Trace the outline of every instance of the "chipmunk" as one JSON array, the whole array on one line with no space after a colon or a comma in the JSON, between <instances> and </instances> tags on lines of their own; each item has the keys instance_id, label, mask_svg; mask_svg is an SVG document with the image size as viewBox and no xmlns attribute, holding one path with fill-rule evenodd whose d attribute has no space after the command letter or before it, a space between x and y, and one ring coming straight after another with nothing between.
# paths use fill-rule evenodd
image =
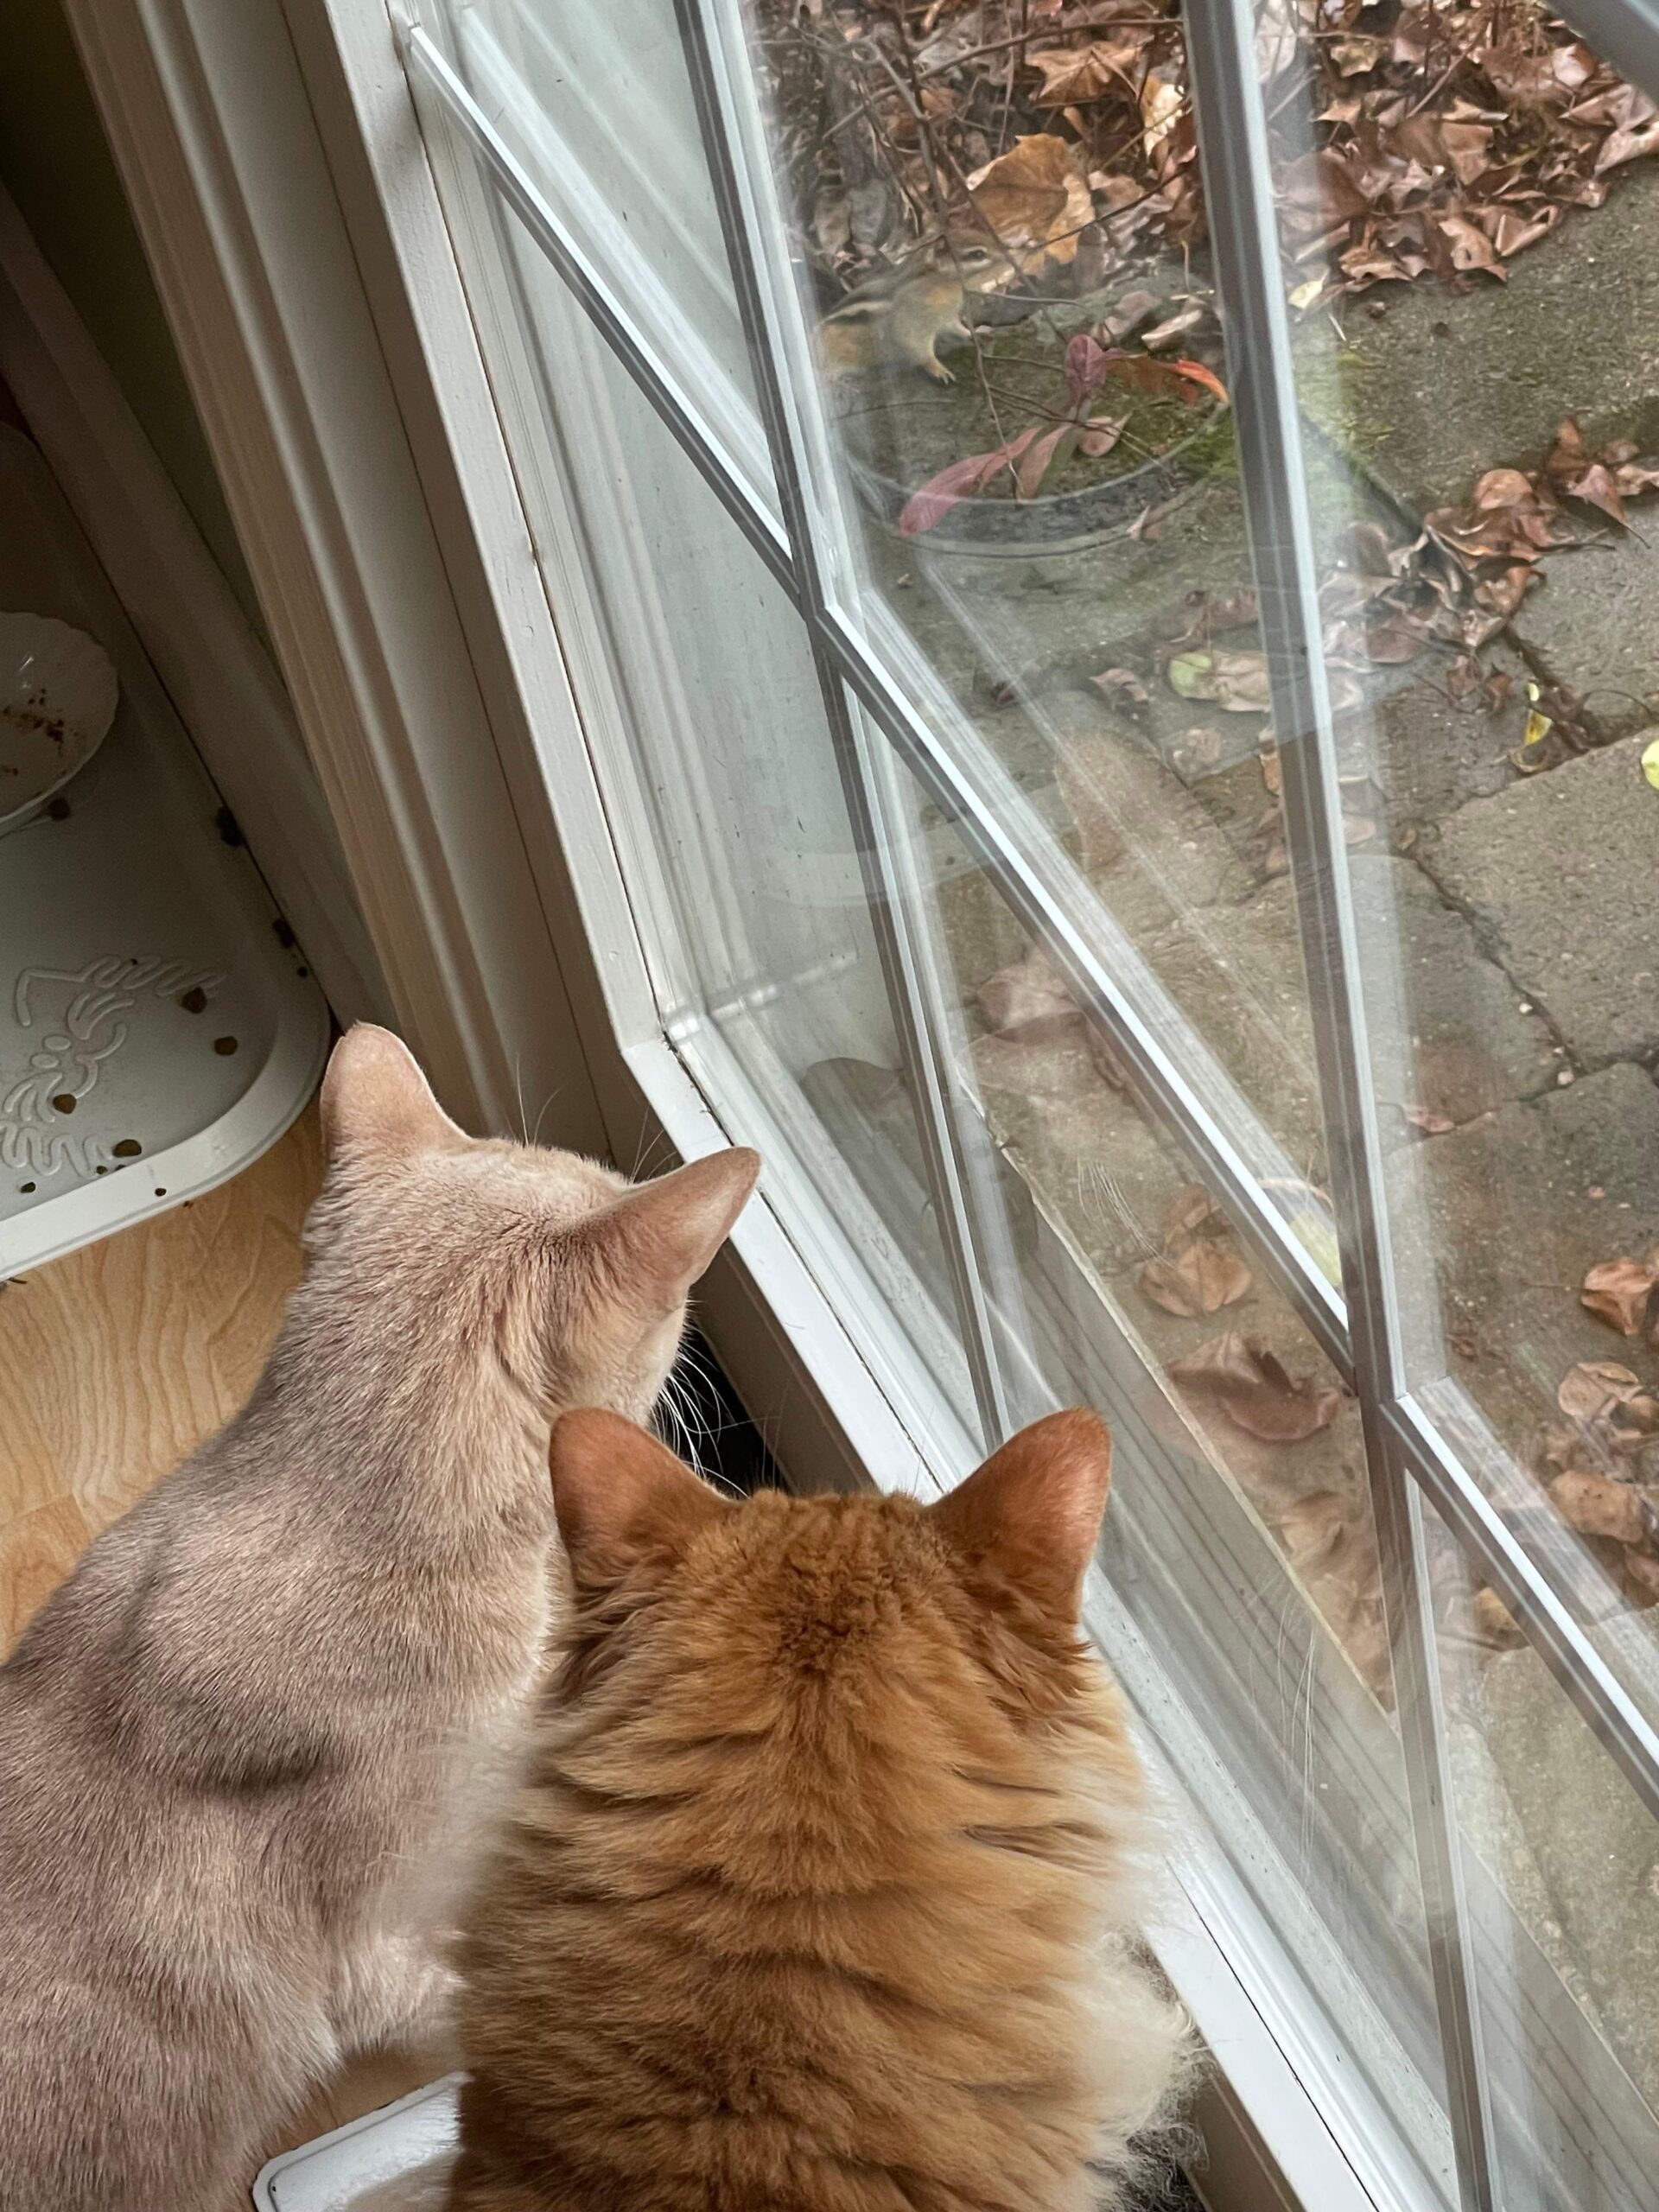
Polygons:
<instances>
[{"instance_id":1,"label":"chipmunk","mask_svg":"<svg viewBox=\"0 0 1659 2212\"><path fill-rule=\"evenodd\" d=\"M833 377L881 366L914 368L942 385L955 383L954 372L938 358L937 345L948 334L970 337L966 313L969 293L985 295L1011 282L1017 273L1013 261L984 238L937 240L924 259L881 273L856 288L819 321L820 350L827 372Z\"/></svg>"}]
</instances>

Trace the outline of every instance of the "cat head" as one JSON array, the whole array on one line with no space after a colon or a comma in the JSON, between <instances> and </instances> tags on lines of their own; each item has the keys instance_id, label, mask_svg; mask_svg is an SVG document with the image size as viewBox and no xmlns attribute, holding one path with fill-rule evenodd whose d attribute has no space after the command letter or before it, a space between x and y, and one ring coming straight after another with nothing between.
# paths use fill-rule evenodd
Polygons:
<instances>
[{"instance_id":1,"label":"cat head","mask_svg":"<svg viewBox=\"0 0 1659 2212\"><path fill-rule=\"evenodd\" d=\"M701 1481L653 1436L616 1417L593 1411L569 1414L556 1425L550 1452L554 1503L578 1600L571 1649L572 1681L605 1671L608 1647L671 1651L681 1678L729 1708L771 1709L809 1684L821 1704L880 1704L902 1682L908 1700L934 1687L971 1732L976 1700L1055 1711L1082 1681L1078 1608L1109 1492L1112 1441L1103 1422L1085 1410L1057 1414L1021 1431L950 1494L929 1506L905 1496L724 1498Z\"/></svg>"},{"instance_id":2,"label":"cat head","mask_svg":"<svg viewBox=\"0 0 1659 2212\"><path fill-rule=\"evenodd\" d=\"M577 1154L508 1141L472 1139L443 1112L410 1051L388 1031L360 1023L335 1045L321 1088L321 1113L328 1166L324 1188L307 1224L308 1291L313 1300L382 1312L389 1325L490 1351L550 1413L569 1406L607 1406L645 1419L677 1354L690 1288L713 1260L754 1185L760 1160L743 1147L713 1154L643 1185Z\"/></svg>"}]
</instances>

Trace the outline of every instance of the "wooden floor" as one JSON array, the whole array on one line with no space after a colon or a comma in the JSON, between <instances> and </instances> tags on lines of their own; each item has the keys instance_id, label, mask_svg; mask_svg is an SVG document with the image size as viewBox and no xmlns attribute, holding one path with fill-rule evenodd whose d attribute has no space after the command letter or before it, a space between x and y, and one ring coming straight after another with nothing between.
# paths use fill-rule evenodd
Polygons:
<instances>
[{"instance_id":1,"label":"wooden floor","mask_svg":"<svg viewBox=\"0 0 1659 2212\"><path fill-rule=\"evenodd\" d=\"M245 1399L262 1366L299 1268L300 1226L321 1177L321 1147L315 1105L260 1160L220 1189L0 1287L0 1655L96 1534L229 1417ZM408 2054L389 2053L354 2066L270 2152L290 2146L405 2093L439 2069ZM245 2196L225 2212L246 2212Z\"/></svg>"}]
</instances>

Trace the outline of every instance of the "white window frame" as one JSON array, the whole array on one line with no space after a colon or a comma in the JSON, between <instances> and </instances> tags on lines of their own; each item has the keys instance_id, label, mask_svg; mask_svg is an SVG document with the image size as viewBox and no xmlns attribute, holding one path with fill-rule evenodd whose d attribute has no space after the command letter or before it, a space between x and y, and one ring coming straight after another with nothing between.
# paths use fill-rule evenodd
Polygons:
<instances>
[{"instance_id":1,"label":"white window frame","mask_svg":"<svg viewBox=\"0 0 1659 2212\"><path fill-rule=\"evenodd\" d=\"M378 0L65 0L218 463L267 620L398 1016L452 1109L474 1127L510 1128L548 1100L543 1134L629 1162L657 1135L690 1158L727 1138L659 1027L649 976L551 616L537 559L388 14ZM1276 1939L1218 1852L1195 1842L1180 1862L1154 1947L1224 2070L1205 2111L1226 2206L1300 2202L1313 2212L1402 2212L1422 2202L1421 2185L1387 2122L1345 2069ZM925 1453L893 1390L882 1389L773 1213L752 1206L706 1290L709 1325L741 1394L769 1414L769 1441L800 1479L928 1487Z\"/></svg>"}]
</instances>

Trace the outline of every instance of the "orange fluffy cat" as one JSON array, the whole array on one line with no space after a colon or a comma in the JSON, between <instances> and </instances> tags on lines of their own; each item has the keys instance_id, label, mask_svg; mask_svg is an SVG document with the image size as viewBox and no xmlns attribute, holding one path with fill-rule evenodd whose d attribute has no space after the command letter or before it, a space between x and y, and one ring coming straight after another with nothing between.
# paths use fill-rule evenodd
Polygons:
<instances>
[{"instance_id":1,"label":"orange fluffy cat","mask_svg":"<svg viewBox=\"0 0 1659 2212\"><path fill-rule=\"evenodd\" d=\"M528 1781L474 1911L464 1961L462 2148L448 2202L454 2212L1076 2212L1118 2201L1135 2135L1160 2115L1182 2050L1179 2016L1134 1953L1135 1872L1144 1845L1144 1790L1117 1694L1078 1636L1078 1600L1109 1487L1110 1437L1092 1414L1064 1413L1031 1427L932 1507L900 1497L722 1499L643 1431L613 1414L569 1413L552 1438L553 1493L575 1588Z\"/></svg>"}]
</instances>

